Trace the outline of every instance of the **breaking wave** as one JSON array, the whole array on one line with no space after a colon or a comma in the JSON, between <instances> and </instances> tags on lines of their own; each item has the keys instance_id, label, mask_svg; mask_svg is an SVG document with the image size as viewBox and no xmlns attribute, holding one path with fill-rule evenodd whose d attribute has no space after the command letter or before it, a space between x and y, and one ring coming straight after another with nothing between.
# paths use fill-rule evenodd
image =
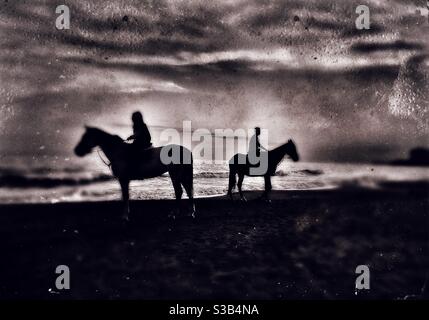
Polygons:
<instances>
[{"instance_id":1,"label":"breaking wave","mask_svg":"<svg viewBox=\"0 0 429 320\"><path fill-rule=\"evenodd\" d=\"M0 168L0 187L19 188L54 188L64 186L80 186L109 181L114 179L111 175L105 174L86 174L86 176L82 176L82 172L77 169L71 168L67 168L59 173L43 168L38 168L29 172L22 171L15 169Z\"/></svg>"}]
</instances>

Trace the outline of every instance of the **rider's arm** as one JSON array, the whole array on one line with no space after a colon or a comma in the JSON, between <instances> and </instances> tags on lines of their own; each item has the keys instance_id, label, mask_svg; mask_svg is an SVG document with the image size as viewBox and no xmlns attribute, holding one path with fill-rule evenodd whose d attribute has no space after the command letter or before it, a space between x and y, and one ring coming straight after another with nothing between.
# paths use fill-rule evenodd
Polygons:
<instances>
[{"instance_id":1,"label":"rider's arm","mask_svg":"<svg viewBox=\"0 0 429 320\"><path fill-rule=\"evenodd\" d=\"M256 140L257 148L261 149L265 151L268 151L266 148L261 145L258 138L256 138Z\"/></svg>"}]
</instances>

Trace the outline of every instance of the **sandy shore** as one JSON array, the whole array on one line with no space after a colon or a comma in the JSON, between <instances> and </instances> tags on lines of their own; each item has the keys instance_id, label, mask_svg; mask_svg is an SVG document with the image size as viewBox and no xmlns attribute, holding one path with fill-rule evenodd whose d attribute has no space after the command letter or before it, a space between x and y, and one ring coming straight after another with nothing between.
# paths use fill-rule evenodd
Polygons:
<instances>
[{"instance_id":1,"label":"sandy shore","mask_svg":"<svg viewBox=\"0 0 429 320\"><path fill-rule=\"evenodd\" d=\"M391 185L385 190L350 189L318 191L274 191L271 203L255 200L259 193L247 193L248 202L230 201L222 197L197 200L198 219L182 217L173 220L166 217L174 207L174 200L134 201L131 205L133 214L131 223L125 225L118 219L120 202L67 203L30 205L0 205L1 266L0 273L0 298L32 298L55 299L69 298L148 299L224 298L245 299L306 299L383 298L394 299L419 292L429 269L429 250L428 189L421 186ZM71 272L71 291L58 293L55 287L55 267L61 264L69 265ZM371 272L371 290L355 295L356 265L369 265Z\"/></svg>"}]
</instances>

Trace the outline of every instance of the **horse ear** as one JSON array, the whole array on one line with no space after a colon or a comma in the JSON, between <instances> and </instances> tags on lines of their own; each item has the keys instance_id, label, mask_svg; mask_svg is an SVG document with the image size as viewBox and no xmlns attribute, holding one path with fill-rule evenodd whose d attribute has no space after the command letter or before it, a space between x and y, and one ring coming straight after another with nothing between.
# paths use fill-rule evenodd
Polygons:
<instances>
[{"instance_id":1,"label":"horse ear","mask_svg":"<svg viewBox=\"0 0 429 320\"><path fill-rule=\"evenodd\" d=\"M291 142L293 141L290 139L288 139L289 144Z\"/></svg>"}]
</instances>

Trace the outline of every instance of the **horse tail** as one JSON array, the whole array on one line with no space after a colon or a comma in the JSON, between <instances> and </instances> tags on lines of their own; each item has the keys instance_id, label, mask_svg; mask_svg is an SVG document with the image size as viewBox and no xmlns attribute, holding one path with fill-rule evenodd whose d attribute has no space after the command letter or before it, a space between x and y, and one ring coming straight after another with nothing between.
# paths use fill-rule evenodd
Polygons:
<instances>
[{"instance_id":1,"label":"horse tail","mask_svg":"<svg viewBox=\"0 0 429 320\"><path fill-rule=\"evenodd\" d=\"M193 183L193 156L191 151L191 163L189 171L190 171L189 178L190 188L189 193L187 192L188 193L188 197L193 198L194 194Z\"/></svg>"},{"instance_id":2,"label":"horse tail","mask_svg":"<svg viewBox=\"0 0 429 320\"><path fill-rule=\"evenodd\" d=\"M193 178L193 156L191 150L190 152L191 160L191 164L189 165L188 170L187 180L184 186L186 192L191 203L192 209L192 217L196 218L195 217L196 210L195 208L194 197Z\"/></svg>"},{"instance_id":3,"label":"horse tail","mask_svg":"<svg viewBox=\"0 0 429 320\"><path fill-rule=\"evenodd\" d=\"M182 184L188 196L188 198L193 199L194 194L193 183L193 157L192 152L186 149L190 154L190 163L184 165L184 174L182 180Z\"/></svg>"}]
</instances>

